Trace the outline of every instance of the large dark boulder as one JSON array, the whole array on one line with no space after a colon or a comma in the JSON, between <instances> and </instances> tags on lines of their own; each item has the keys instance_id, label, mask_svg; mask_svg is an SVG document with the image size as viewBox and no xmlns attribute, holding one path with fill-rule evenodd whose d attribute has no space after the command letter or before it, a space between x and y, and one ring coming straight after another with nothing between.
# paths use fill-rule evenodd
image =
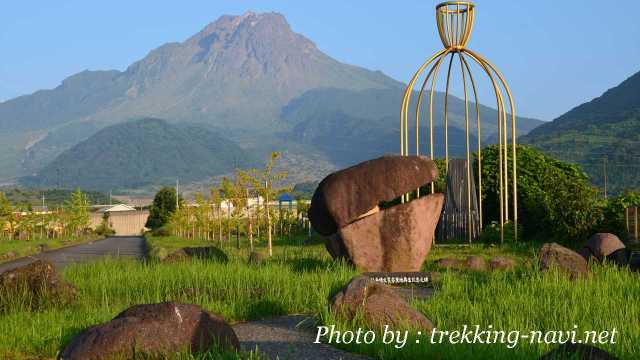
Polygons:
<instances>
[{"instance_id":1,"label":"large dark boulder","mask_svg":"<svg viewBox=\"0 0 640 360\"><path fill-rule=\"evenodd\" d=\"M193 259L210 260L224 263L228 262L228 256L220 249L216 247L210 246L208 247L188 247L182 248L173 252L165 257L162 261L165 262L176 262Z\"/></svg>"},{"instance_id":2,"label":"large dark boulder","mask_svg":"<svg viewBox=\"0 0 640 360\"><path fill-rule=\"evenodd\" d=\"M616 235L609 233L596 233L589 238L578 252L588 260L593 257L599 262L601 262L615 252L619 250L625 249L625 245Z\"/></svg>"},{"instance_id":3,"label":"large dark boulder","mask_svg":"<svg viewBox=\"0 0 640 360\"><path fill-rule=\"evenodd\" d=\"M444 200L444 194L433 194L412 201L385 209L349 224L339 229L338 233L348 257L356 266L370 272L396 272L419 271L431 248L434 234L437 223Z\"/></svg>"},{"instance_id":4,"label":"large dark boulder","mask_svg":"<svg viewBox=\"0 0 640 360\"><path fill-rule=\"evenodd\" d=\"M331 174L321 181L313 196L309 212L309 217L314 229L323 235L330 235L335 233L341 228L354 221L383 202L391 201L436 179L438 174L437 168L434 162L427 157L413 156L385 156L367 161L340 171Z\"/></svg>"},{"instance_id":5,"label":"large dark boulder","mask_svg":"<svg viewBox=\"0 0 640 360\"><path fill-rule=\"evenodd\" d=\"M137 305L122 312L109 322L86 329L71 340L61 353L60 358L67 360L85 360L119 358L133 358L135 354L145 354L164 358L176 353L186 352L200 353L212 350L239 350L239 340L230 325L220 316L202 309L196 305L191 305L169 302L160 304Z\"/></svg>"},{"instance_id":6,"label":"large dark boulder","mask_svg":"<svg viewBox=\"0 0 640 360\"><path fill-rule=\"evenodd\" d=\"M589 273L588 264L584 257L574 251L555 243L547 243L542 246L539 256L542 270L548 270L552 268L556 268L561 271L569 274L572 279L580 278L585 276Z\"/></svg>"},{"instance_id":7,"label":"large dark boulder","mask_svg":"<svg viewBox=\"0 0 640 360\"><path fill-rule=\"evenodd\" d=\"M72 303L76 298L76 290L71 284L67 283L60 278L53 264L44 260L38 260L29 264L10 270L4 272L0 274L0 309L6 309L14 303L26 304L30 309L36 309L48 305L53 305L57 306Z\"/></svg>"},{"instance_id":8,"label":"large dark boulder","mask_svg":"<svg viewBox=\"0 0 640 360\"><path fill-rule=\"evenodd\" d=\"M381 328L387 325L393 328L410 328L430 332L433 328L432 322L421 313L409 306L405 300L393 290L390 286L375 282L366 276L358 276L353 279L331 299L331 310L336 314L352 321L360 311L367 325L376 328Z\"/></svg>"}]
</instances>

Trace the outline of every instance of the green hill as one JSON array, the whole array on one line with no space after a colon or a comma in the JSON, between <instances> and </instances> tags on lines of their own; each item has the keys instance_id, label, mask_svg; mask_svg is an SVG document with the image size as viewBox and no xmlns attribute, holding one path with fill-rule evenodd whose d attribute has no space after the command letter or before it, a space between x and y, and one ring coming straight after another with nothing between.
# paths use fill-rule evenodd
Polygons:
<instances>
[{"instance_id":1,"label":"green hill","mask_svg":"<svg viewBox=\"0 0 640 360\"><path fill-rule=\"evenodd\" d=\"M175 182L176 177L185 182L199 180L233 171L237 167L256 166L256 161L235 143L205 128L188 125L175 125L159 119L148 118L114 125L106 128L64 152L34 176L25 177L21 181L23 185L33 187L80 188L84 189L101 190L137 188L152 184L166 184Z\"/></svg>"},{"instance_id":2,"label":"green hill","mask_svg":"<svg viewBox=\"0 0 640 360\"><path fill-rule=\"evenodd\" d=\"M609 191L614 193L629 189L640 189L640 71L617 86L607 91L600 97L576 107L553 121L539 126L521 140L525 143L530 144L555 157L580 164L589 175L594 183L600 187L604 186L604 174L606 168Z\"/></svg>"}]
</instances>

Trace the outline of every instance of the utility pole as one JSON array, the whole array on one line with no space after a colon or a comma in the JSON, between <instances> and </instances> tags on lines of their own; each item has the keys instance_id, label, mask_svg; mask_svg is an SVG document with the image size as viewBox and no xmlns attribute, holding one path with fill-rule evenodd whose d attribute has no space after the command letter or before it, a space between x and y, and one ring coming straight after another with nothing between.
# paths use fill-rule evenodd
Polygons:
<instances>
[{"instance_id":1,"label":"utility pole","mask_svg":"<svg viewBox=\"0 0 640 360\"><path fill-rule=\"evenodd\" d=\"M176 210L178 209L179 205L179 181L180 180L176 179Z\"/></svg>"},{"instance_id":2,"label":"utility pole","mask_svg":"<svg viewBox=\"0 0 640 360\"><path fill-rule=\"evenodd\" d=\"M605 200L608 198L607 187L607 182L608 178L607 173L607 157L605 154L604 159L603 165L604 175L604 198Z\"/></svg>"},{"instance_id":3,"label":"utility pole","mask_svg":"<svg viewBox=\"0 0 640 360\"><path fill-rule=\"evenodd\" d=\"M44 238L44 233L45 215L45 196L43 191L42 196L42 210L41 208L42 214L41 233L41 238Z\"/></svg>"}]
</instances>

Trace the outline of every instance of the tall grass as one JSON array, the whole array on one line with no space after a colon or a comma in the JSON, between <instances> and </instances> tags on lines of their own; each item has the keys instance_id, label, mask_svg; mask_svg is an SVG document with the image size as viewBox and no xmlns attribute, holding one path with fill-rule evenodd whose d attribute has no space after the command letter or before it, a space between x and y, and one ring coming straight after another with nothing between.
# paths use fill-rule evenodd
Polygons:
<instances>
[{"instance_id":1,"label":"tall grass","mask_svg":"<svg viewBox=\"0 0 640 360\"><path fill-rule=\"evenodd\" d=\"M247 265L245 253L228 250L230 261L226 264L196 260L182 263L164 264L155 262L143 263L130 260L107 259L89 264L69 266L63 273L65 280L77 286L79 300L76 304L61 308L50 308L35 312L26 307L20 299L16 299L11 311L0 315L0 358L26 358L30 356L43 356L52 357L76 334L86 327L108 321L121 311L135 304L175 301L198 304L225 317L229 321L235 322L293 313L317 313L322 308L327 306L327 298L332 289L337 289L354 275L355 271L345 264L330 261L316 245L308 248L281 248L277 253L277 259L264 265L256 266Z\"/></svg>"},{"instance_id":2,"label":"tall grass","mask_svg":"<svg viewBox=\"0 0 640 360\"><path fill-rule=\"evenodd\" d=\"M524 334L530 331L571 330L576 326L579 340L583 331L597 331L617 329L619 333L615 344L596 345L624 359L637 359L640 353L640 275L611 266L594 266L593 274L585 281L571 281L564 275L557 272L540 272L531 268L514 272L470 273L460 275L456 273L446 273L435 297L428 301L416 301L413 305L430 319L438 329L451 330L461 330L463 325L479 325L482 330L490 325L496 330L517 330ZM386 359L458 358L495 359L537 358L542 354L558 346L521 341L514 349L508 349L505 344L430 344L424 336L420 337L413 333L405 347L399 350L379 342L369 345L342 345L345 349L359 352ZM339 324L340 329L345 330L363 325L345 323L328 312L323 312L324 323Z\"/></svg>"},{"instance_id":3,"label":"tall grass","mask_svg":"<svg viewBox=\"0 0 640 360\"><path fill-rule=\"evenodd\" d=\"M349 329L364 325L357 323L349 324L333 316L328 309L328 298L358 272L346 264L332 261L321 245L295 246L282 245L275 247L275 257L263 265L247 265L248 251L226 248L230 261L226 264L200 260L169 264L108 259L90 264L69 266L63 273L64 278L78 288L78 302L70 306L33 311L16 301L11 311L0 315L0 358L14 358L52 357L75 335L86 327L107 321L131 305L172 300L200 305L223 316L231 323L278 315L300 313L317 315L325 325L336 324L338 328ZM601 346L624 360L640 357L640 276L612 267L595 267L592 275L586 280L573 282L555 272L541 273L532 268L523 267L514 272L472 273L445 272L434 297L427 301L417 301L412 304L427 316L440 329L458 329L464 324L485 326L491 324L497 329L512 330L571 330L575 323L580 330L609 330L615 326L620 334L618 344ZM551 347L521 343L512 350L503 345L433 345L423 342L415 344L415 335L402 350L378 343L360 346L350 345L344 349L387 359L458 358L536 358ZM500 254L502 249L465 248L439 248L433 252L433 258L481 253ZM528 250L509 250L516 257L524 259ZM228 358L233 355L212 354L209 358ZM177 357L186 359L201 358L185 354ZM259 358L257 354L243 354L237 356Z\"/></svg>"}]
</instances>

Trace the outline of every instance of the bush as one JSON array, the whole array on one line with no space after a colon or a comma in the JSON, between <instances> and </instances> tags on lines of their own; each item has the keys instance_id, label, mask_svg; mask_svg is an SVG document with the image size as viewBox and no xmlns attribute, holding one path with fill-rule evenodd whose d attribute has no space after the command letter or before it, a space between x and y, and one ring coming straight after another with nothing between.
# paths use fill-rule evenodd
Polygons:
<instances>
[{"instance_id":1,"label":"bush","mask_svg":"<svg viewBox=\"0 0 640 360\"><path fill-rule=\"evenodd\" d=\"M601 220L593 232L605 232L612 233L623 239L627 238L628 234L626 226L625 209L632 206L640 206L640 193L628 192L601 202L600 204L602 216Z\"/></svg>"},{"instance_id":2,"label":"bush","mask_svg":"<svg viewBox=\"0 0 640 360\"><path fill-rule=\"evenodd\" d=\"M99 224L94 231L95 233L96 234L100 236L111 236L115 235L115 230L109 227L104 225L105 224Z\"/></svg>"},{"instance_id":3,"label":"bush","mask_svg":"<svg viewBox=\"0 0 640 360\"><path fill-rule=\"evenodd\" d=\"M487 244L501 244L500 226L498 222L494 221L488 226L485 226L480 234L479 238L479 242ZM513 222L507 222L504 226L504 243L514 242L514 229ZM522 227L519 223L518 228L519 229L518 233L522 235Z\"/></svg>"},{"instance_id":4,"label":"bush","mask_svg":"<svg viewBox=\"0 0 640 360\"><path fill-rule=\"evenodd\" d=\"M151 231L151 234L154 236L162 237L171 235L171 232L168 226L162 226Z\"/></svg>"},{"instance_id":5,"label":"bush","mask_svg":"<svg viewBox=\"0 0 640 360\"><path fill-rule=\"evenodd\" d=\"M166 248L162 247L151 247L150 252L149 250L148 258L153 261L161 261L165 259L169 254L168 250Z\"/></svg>"},{"instance_id":6,"label":"bush","mask_svg":"<svg viewBox=\"0 0 640 360\"><path fill-rule=\"evenodd\" d=\"M597 189L590 184L587 175L576 165L553 159L530 147L521 145L517 147L518 219L522 226L524 238L567 243L582 241L590 235L602 219L602 209L597 198ZM486 148L482 151L483 207L485 224L499 219L498 147L494 145ZM511 156L509 152L509 170L511 167ZM509 196L512 190L509 186Z\"/></svg>"}]
</instances>

